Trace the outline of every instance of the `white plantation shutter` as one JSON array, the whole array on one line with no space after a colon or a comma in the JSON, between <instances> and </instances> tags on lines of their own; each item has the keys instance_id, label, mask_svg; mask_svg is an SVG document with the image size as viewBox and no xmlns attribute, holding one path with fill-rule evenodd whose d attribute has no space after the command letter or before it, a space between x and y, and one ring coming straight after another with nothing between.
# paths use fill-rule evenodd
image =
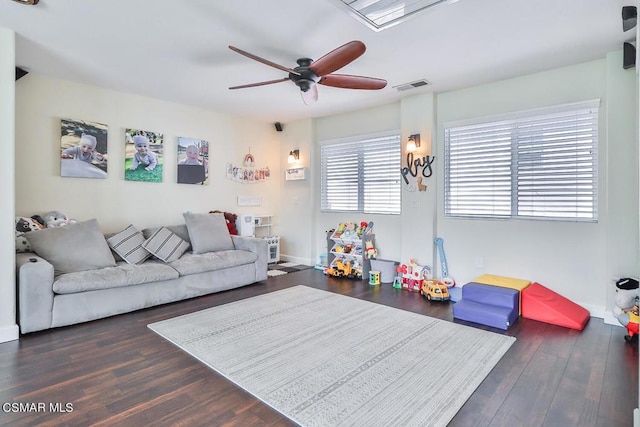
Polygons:
<instances>
[{"instance_id":1,"label":"white plantation shutter","mask_svg":"<svg viewBox=\"0 0 640 427\"><path fill-rule=\"evenodd\" d=\"M511 212L511 129L503 123L492 123L445 129L445 213L450 216L476 216L509 217Z\"/></svg>"},{"instance_id":2,"label":"white plantation shutter","mask_svg":"<svg viewBox=\"0 0 640 427\"><path fill-rule=\"evenodd\" d=\"M333 211L343 211L352 212L400 214L401 209L400 164L401 159L400 138L399 134L395 133L393 135L362 138L336 143L326 143L321 145L321 172L322 176L321 191L321 210L326 212Z\"/></svg>"},{"instance_id":3,"label":"white plantation shutter","mask_svg":"<svg viewBox=\"0 0 640 427\"><path fill-rule=\"evenodd\" d=\"M445 215L452 217L529 218L537 218L579 221L597 221L597 177L598 118L599 100L515 114L498 121L481 120L461 126L445 126Z\"/></svg>"}]
</instances>

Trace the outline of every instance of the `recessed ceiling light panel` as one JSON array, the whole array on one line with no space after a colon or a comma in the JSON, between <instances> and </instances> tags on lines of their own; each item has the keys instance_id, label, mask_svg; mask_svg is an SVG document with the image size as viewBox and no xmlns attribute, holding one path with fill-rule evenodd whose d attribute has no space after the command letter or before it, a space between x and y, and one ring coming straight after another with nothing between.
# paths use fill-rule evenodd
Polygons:
<instances>
[{"instance_id":1,"label":"recessed ceiling light panel","mask_svg":"<svg viewBox=\"0 0 640 427\"><path fill-rule=\"evenodd\" d=\"M430 9L437 6L458 1L459 0L334 0L340 5L348 10L352 15L375 31L380 31L402 22L414 16L419 13Z\"/></svg>"}]
</instances>

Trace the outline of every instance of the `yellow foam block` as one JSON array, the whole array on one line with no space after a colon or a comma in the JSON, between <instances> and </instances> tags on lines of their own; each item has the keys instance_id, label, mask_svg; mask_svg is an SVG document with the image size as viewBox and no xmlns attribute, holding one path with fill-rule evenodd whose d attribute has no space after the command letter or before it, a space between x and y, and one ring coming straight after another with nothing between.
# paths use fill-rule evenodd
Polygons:
<instances>
[{"instance_id":1,"label":"yellow foam block","mask_svg":"<svg viewBox=\"0 0 640 427\"><path fill-rule=\"evenodd\" d=\"M520 291L521 291L528 287L532 283L527 280L507 277L496 275L489 274L485 274L473 280L473 282L490 285L514 289ZM521 314L521 306L522 296L519 297L520 303L519 311Z\"/></svg>"},{"instance_id":2,"label":"yellow foam block","mask_svg":"<svg viewBox=\"0 0 640 427\"><path fill-rule=\"evenodd\" d=\"M485 274L473 280L473 282L503 287L515 289L521 291L531 284L531 282L527 280L507 277L489 274Z\"/></svg>"}]
</instances>

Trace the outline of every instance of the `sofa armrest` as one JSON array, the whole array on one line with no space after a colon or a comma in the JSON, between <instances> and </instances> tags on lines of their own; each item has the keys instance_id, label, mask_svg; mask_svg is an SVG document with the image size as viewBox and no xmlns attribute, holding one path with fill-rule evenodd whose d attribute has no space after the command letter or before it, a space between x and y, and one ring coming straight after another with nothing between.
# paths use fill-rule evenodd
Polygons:
<instances>
[{"instance_id":1,"label":"sofa armrest","mask_svg":"<svg viewBox=\"0 0 640 427\"><path fill-rule=\"evenodd\" d=\"M54 268L49 262L33 253L16 253L17 294L18 298L18 321L21 333L26 333L51 328L54 296L52 287L54 279Z\"/></svg>"},{"instance_id":2,"label":"sofa armrest","mask_svg":"<svg viewBox=\"0 0 640 427\"><path fill-rule=\"evenodd\" d=\"M255 263L256 269L256 281L266 280L267 278L268 250L267 241L263 239L233 235L231 235L235 248L237 249L249 251L257 254L258 258Z\"/></svg>"}]
</instances>

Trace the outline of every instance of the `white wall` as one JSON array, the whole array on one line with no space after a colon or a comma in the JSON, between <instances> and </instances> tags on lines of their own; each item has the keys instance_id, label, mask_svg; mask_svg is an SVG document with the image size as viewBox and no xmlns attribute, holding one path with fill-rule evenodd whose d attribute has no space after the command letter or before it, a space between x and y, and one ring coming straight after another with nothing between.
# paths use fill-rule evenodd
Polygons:
<instances>
[{"instance_id":1,"label":"white wall","mask_svg":"<svg viewBox=\"0 0 640 427\"><path fill-rule=\"evenodd\" d=\"M422 146L418 154L435 154L434 177L427 181L428 189L424 192L411 191L403 184L403 214L398 216L382 215L325 214L316 209L317 219L314 229L316 236L344 221L374 220L377 245L382 257L406 262L410 257L439 270L433 239L437 236L444 237L449 271L458 283L463 284L486 272L537 281L589 309L593 315L603 317L612 306L613 277L623 275L637 276L639 271L638 206L638 169L635 131L637 123L634 95L635 82L632 72L621 69L621 52L613 52L604 59L485 85L435 95L421 94L406 98L398 103L315 120L315 142L400 129L404 144L409 134L420 133ZM443 123L586 100L601 99L599 161L599 221L595 223L576 223L545 221L487 221L446 219L443 210ZM319 159L317 155L312 167L316 182L311 189L315 200L319 199ZM327 249L319 237L314 249L314 256Z\"/></svg>"},{"instance_id":2,"label":"white wall","mask_svg":"<svg viewBox=\"0 0 640 427\"><path fill-rule=\"evenodd\" d=\"M625 274L634 275L638 273L638 246L637 232L626 233L619 224L637 223L638 208L612 213L610 204L614 200L625 205L637 206L637 162L631 161L628 170L609 173L618 166L611 159L627 156L633 140L628 129L633 129L635 119L627 101L620 98L619 92L630 89L631 81L620 76L621 62L610 66L604 59L587 63L438 95L437 100L438 142L437 154L443 156L443 124L447 122L592 99L601 99L599 143L599 219L597 223L581 223L513 220L501 221L458 220L445 218L442 207L443 190L439 187L437 230L445 239L450 272L459 281L464 283L483 273L497 274L537 281L589 309L595 315L603 316L611 290L609 271L626 269ZM634 258L635 262L616 263L616 268L610 267L613 258L620 254L608 246L608 233L627 234L624 246L630 252L623 259ZM612 79L624 78L620 83L611 83ZM439 169L439 181L443 180L443 170ZM609 95L608 89L617 93Z\"/></svg>"},{"instance_id":3,"label":"white wall","mask_svg":"<svg viewBox=\"0 0 640 427\"><path fill-rule=\"evenodd\" d=\"M139 227L183 223L182 212L206 212L217 209L237 213L273 214L278 212L281 184L280 143L274 126L192 107L42 76L31 73L21 80L16 92L16 216L29 216L57 209L78 220L97 218L104 232L117 231L131 223ZM60 178L60 118L94 121L108 125L108 179ZM124 181L124 132L127 127L164 133L164 175L162 184ZM205 139L209 142L209 186L176 184L177 164L177 136ZM237 183L226 178L226 162L241 166L245 154L250 151L255 157L257 167L269 166L272 178L268 181L254 184ZM257 207L237 207L237 195L262 196L263 204Z\"/></svg>"},{"instance_id":4,"label":"white wall","mask_svg":"<svg viewBox=\"0 0 640 427\"><path fill-rule=\"evenodd\" d=\"M0 191L3 207L0 211L0 342L4 342L17 339L19 331L16 323L15 262L14 235L15 225L13 212L15 204L14 179L14 157L15 117L14 113L15 91L15 33L7 29L0 28L0 81L0 147L2 151L0 158Z\"/></svg>"},{"instance_id":5,"label":"white wall","mask_svg":"<svg viewBox=\"0 0 640 427\"><path fill-rule=\"evenodd\" d=\"M636 74L634 69L624 70L621 65L623 61L622 50L607 54L607 145L606 150L608 187L606 205L608 214L607 233L607 309L608 313L615 305L615 281L621 277L638 276L640 269L638 256L640 252L638 236L640 232L639 228L638 167L637 123L635 116L637 101L637 95L633 89L636 85ZM605 317L610 323L619 325L618 319Z\"/></svg>"},{"instance_id":6,"label":"white wall","mask_svg":"<svg viewBox=\"0 0 640 427\"><path fill-rule=\"evenodd\" d=\"M423 177L422 184L427 186L426 191L418 191L417 186L417 178L423 175L423 167L415 167L416 177L411 173L407 174L409 185L402 178L402 208L400 242L402 241L400 255L394 259L406 263L413 258L418 265L428 265L434 268L436 263L434 242L436 222L437 171L443 163L442 158L436 157L431 165L432 175L428 178ZM433 157L435 153L432 137L435 133L435 97L433 92L421 95L405 98L401 101L402 141L403 156L402 166L407 167L410 158L404 151L410 134L420 134L421 145L413 154L414 161L427 156Z\"/></svg>"},{"instance_id":7,"label":"white wall","mask_svg":"<svg viewBox=\"0 0 640 427\"><path fill-rule=\"evenodd\" d=\"M320 194L320 163L319 148L316 143L316 154L313 165L314 185L312 189L317 205L316 207L317 219L313 227L314 232L318 239L314 249L313 257L317 260L319 254L326 251L325 231L335 228L342 222L374 222L374 230L379 258L400 260L402 248L401 229L401 215L369 215L346 213L321 213L319 204ZM315 143L334 140L348 137L365 135L394 130L399 130L401 125L399 102L387 105L333 116L324 117L315 120Z\"/></svg>"},{"instance_id":8,"label":"white wall","mask_svg":"<svg viewBox=\"0 0 640 427\"><path fill-rule=\"evenodd\" d=\"M315 183L315 175L311 173L316 155L313 143L314 125L313 120L308 119L284 124L282 131L279 135L282 149L280 157L282 174L277 177L281 186L281 203L278 215L275 219L277 234L281 236L281 259L288 261L311 265L317 263L318 259L313 257L313 251L318 237L312 224L315 224L316 200L313 190ZM298 168L299 166L305 168L305 179L285 181L284 172L287 168ZM295 149L299 150L299 160L293 164L288 165L286 154Z\"/></svg>"}]
</instances>

